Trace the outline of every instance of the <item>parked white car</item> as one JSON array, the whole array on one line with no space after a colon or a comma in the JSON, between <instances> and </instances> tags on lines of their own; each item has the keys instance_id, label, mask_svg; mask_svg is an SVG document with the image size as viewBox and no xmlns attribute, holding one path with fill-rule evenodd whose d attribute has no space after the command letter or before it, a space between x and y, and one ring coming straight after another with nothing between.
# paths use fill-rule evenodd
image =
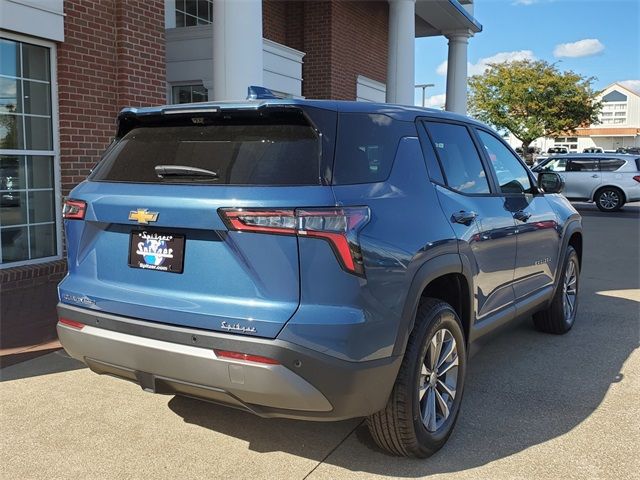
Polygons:
<instances>
[{"instance_id":1,"label":"parked white car","mask_svg":"<svg viewBox=\"0 0 640 480\"><path fill-rule=\"evenodd\" d=\"M570 154L551 156L531 169L535 172L551 171L558 173L565 181L564 195L568 198L574 200L593 201L601 211L610 212L618 210L626 203L640 200L640 156L624 154L590 154Z\"/></svg>"}]
</instances>

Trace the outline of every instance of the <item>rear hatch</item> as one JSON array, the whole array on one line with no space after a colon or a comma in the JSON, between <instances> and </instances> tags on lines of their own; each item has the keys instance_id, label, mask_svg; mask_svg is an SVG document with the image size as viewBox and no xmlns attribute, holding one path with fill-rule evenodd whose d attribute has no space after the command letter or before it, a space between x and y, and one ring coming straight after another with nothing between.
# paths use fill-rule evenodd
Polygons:
<instances>
[{"instance_id":1,"label":"rear hatch","mask_svg":"<svg viewBox=\"0 0 640 480\"><path fill-rule=\"evenodd\" d=\"M59 287L62 302L152 321L204 329L274 338L299 305L299 277L298 240L295 235L278 235L230 231L221 214L224 209L284 209L296 207L324 207L334 205L333 193L323 176L332 159L331 134L322 135L318 122L331 129L332 112L313 109L275 107L205 112L201 110L129 116L121 119L120 139L110 147L91 177L72 191L65 222L68 244L69 274ZM85 210L74 219L73 202ZM323 117L316 123L310 115Z\"/></svg>"}]
</instances>

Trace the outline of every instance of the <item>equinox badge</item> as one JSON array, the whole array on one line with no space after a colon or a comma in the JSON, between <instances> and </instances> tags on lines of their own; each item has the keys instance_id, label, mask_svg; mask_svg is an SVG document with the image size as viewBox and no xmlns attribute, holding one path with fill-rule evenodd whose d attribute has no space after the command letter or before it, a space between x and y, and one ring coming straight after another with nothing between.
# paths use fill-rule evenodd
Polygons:
<instances>
[{"instance_id":1,"label":"equinox badge","mask_svg":"<svg viewBox=\"0 0 640 480\"><path fill-rule=\"evenodd\" d=\"M137 208L139 209L130 211L128 218L130 220L136 221L140 224L146 224L157 221L158 216L158 212L149 212L148 209L143 209Z\"/></svg>"}]
</instances>

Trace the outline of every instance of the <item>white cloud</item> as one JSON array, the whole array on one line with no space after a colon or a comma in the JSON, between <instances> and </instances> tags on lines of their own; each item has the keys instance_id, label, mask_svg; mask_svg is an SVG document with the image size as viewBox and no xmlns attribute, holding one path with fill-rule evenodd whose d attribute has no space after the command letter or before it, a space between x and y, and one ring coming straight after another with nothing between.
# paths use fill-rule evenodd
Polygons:
<instances>
[{"instance_id":1,"label":"white cloud","mask_svg":"<svg viewBox=\"0 0 640 480\"><path fill-rule=\"evenodd\" d=\"M469 64L468 69L468 74L470 75L482 74L487 69L489 64L498 63L502 63L514 61L529 60L534 60L535 56L531 50L519 50L521 51L501 52L490 57L482 58L475 64Z\"/></svg>"},{"instance_id":2,"label":"white cloud","mask_svg":"<svg viewBox=\"0 0 640 480\"><path fill-rule=\"evenodd\" d=\"M442 76L446 76L447 70L447 66L448 62L445 60L437 67L436 72L437 74Z\"/></svg>"},{"instance_id":3,"label":"white cloud","mask_svg":"<svg viewBox=\"0 0 640 480\"><path fill-rule=\"evenodd\" d=\"M516 5L516 6L520 5L525 6L529 6L534 4L545 3L550 3L556 1L554 0L514 0L511 5Z\"/></svg>"},{"instance_id":4,"label":"white cloud","mask_svg":"<svg viewBox=\"0 0 640 480\"><path fill-rule=\"evenodd\" d=\"M625 80L618 82L618 83L628 89L640 95L640 80Z\"/></svg>"},{"instance_id":5,"label":"white cloud","mask_svg":"<svg viewBox=\"0 0 640 480\"><path fill-rule=\"evenodd\" d=\"M468 63L468 75L470 76L484 73L489 64L498 63L503 63L512 61L529 60L535 60L535 56L531 50L519 50L521 51L500 52L492 56L479 59L475 64ZM437 75L446 76L447 70L447 61L444 61L437 67L436 71Z\"/></svg>"},{"instance_id":6,"label":"white cloud","mask_svg":"<svg viewBox=\"0 0 640 480\"><path fill-rule=\"evenodd\" d=\"M441 94L433 95L426 98L425 105L427 108L431 108L440 109L444 108L446 100L446 93Z\"/></svg>"},{"instance_id":7,"label":"white cloud","mask_svg":"<svg viewBox=\"0 0 640 480\"><path fill-rule=\"evenodd\" d=\"M554 56L559 58L566 57L573 58L584 57L594 55L603 51L605 47L598 39L585 39L570 43L558 44L553 51Z\"/></svg>"}]
</instances>

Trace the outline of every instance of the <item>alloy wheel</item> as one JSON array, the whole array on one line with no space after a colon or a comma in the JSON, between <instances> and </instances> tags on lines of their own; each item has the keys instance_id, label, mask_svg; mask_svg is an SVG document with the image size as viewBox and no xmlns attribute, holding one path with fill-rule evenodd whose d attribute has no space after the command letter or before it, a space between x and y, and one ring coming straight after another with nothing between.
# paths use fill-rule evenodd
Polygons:
<instances>
[{"instance_id":1,"label":"alloy wheel","mask_svg":"<svg viewBox=\"0 0 640 480\"><path fill-rule=\"evenodd\" d=\"M615 209L618 205L620 200L618 193L612 190L607 190L600 194L599 198L599 202L602 208L607 210L611 210Z\"/></svg>"},{"instance_id":2,"label":"alloy wheel","mask_svg":"<svg viewBox=\"0 0 640 480\"><path fill-rule=\"evenodd\" d=\"M577 295L577 271L574 259L570 259L567 264L565 272L563 287L563 306L565 321L571 323L575 315Z\"/></svg>"},{"instance_id":3,"label":"alloy wheel","mask_svg":"<svg viewBox=\"0 0 640 480\"><path fill-rule=\"evenodd\" d=\"M431 432L436 432L450 415L456 395L456 389L458 382L458 371L459 359L456 341L448 329L444 328L435 332L429 343L421 368L418 390L421 418L426 429Z\"/></svg>"}]
</instances>

